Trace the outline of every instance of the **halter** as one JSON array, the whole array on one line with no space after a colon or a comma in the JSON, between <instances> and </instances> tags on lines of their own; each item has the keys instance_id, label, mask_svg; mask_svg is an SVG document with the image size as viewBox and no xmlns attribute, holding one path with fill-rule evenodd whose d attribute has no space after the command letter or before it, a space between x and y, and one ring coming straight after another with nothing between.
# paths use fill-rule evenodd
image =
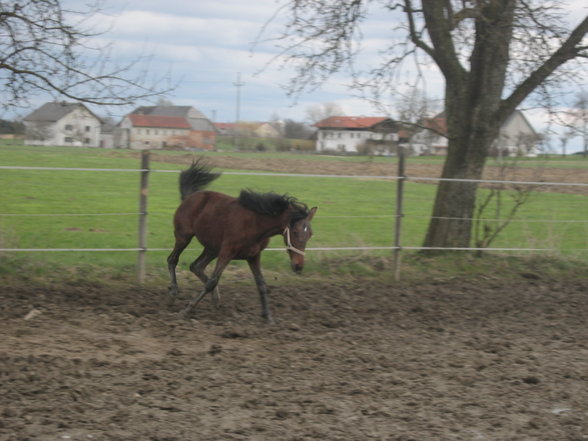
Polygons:
<instances>
[{"instance_id":1,"label":"halter","mask_svg":"<svg viewBox=\"0 0 588 441\"><path fill-rule=\"evenodd\" d=\"M291 242L290 235L290 231L289 227L286 227L283 233L285 237L286 241L286 248L288 251L292 251L299 254L303 256L305 255L305 252L298 249L293 246Z\"/></svg>"}]
</instances>

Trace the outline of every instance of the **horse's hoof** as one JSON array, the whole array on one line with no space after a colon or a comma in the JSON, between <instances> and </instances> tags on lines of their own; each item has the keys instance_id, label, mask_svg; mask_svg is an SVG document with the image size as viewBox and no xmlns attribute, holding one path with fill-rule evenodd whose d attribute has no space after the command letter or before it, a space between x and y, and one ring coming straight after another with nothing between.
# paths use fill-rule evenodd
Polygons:
<instances>
[{"instance_id":1,"label":"horse's hoof","mask_svg":"<svg viewBox=\"0 0 588 441\"><path fill-rule=\"evenodd\" d=\"M174 305L173 304L178 294L178 290L177 286L173 286L173 285L168 287L168 306Z\"/></svg>"},{"instance_id":2,"label":"horse's hoof","mask_svg":"<svg viewBox=\"0 0 588 441\"><path fill-rule=\"evenodd\" d=\"M191 318L191 314L192 312L190 308L186 308L182 310L181 309L180 313L179 313L182 318L187 320Z\"/></svg>"},{"instance_id":3,"label":"horse's hoof","mask_svg":"<svg viewBox=\"0 0 588 441\"><path fill-rule=\"evenodd\" d=\"M221 306L221 299L220 294L218 291L214 291L216 292L213 292L211 297L212 301L212 303L215 309L219 309Z\"/></svg>"}]
</instances>

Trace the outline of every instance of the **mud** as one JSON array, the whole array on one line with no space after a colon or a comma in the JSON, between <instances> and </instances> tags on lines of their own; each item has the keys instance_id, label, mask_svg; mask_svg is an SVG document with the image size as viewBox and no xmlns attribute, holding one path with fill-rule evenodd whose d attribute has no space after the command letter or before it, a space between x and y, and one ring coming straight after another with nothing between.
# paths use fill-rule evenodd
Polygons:
<instances>
[{"instance_id":1,"label":"mud","mask_svg":"<svg viewBox=\"0 0 588 441\"><path fill-rule=\"evenodd\" d=\"M373 282L351 281L296 287L275 282L269 301L277 323L271 327L263 324L254 285L229 279L222 284L223 304L218 310L205 300L191 320L182 319L177 313L189 295L185 282L182 301L169 310L163 303L165 286L139 287L122 284L51 284L29 286L24 282L3 283L0 287L0 440L182 441L187 440L511 440L580 441L588 438L588 280L546 280L540 275L529 275L505 282L492 277L458 278L389 285Z\"/></svg>"},{"instance_id":2,"label":"mud","mask_svg":"<svg viewBox=\"0 0 588 441\"><path fill-rule=\"evenodd\" d=\"M331 174L365 176L397 176L397 169L396 165L377 162L367 157L362 162L347 162L324 156L319 156L312 160L285 156L281 158L269 158L262 156L258 158L236 157L228 155L211 157L208 161L215 167L232 169L292 173ZM522 165L503 167L495 166L490 159L481 178L488 180L534 182L543 182L544 184L532 186L533 191L545 191L563 193L588 195L588 188L584 186L559 186L552 183L575 183L586 184L588 180L588 167L578 167L570 168L570 163L554 160L546 160L542 163L538 162L532 167ZM416 181L418 177L431 178L437 178L441 176L442 164L428 164L416 163L407 158L405 175ZM153 152L151 158L155 161L190 164L195 154L171 155L165 153ZM425 180L420 182L436 185L436 181Z\"/></svg>"}]
</instances>

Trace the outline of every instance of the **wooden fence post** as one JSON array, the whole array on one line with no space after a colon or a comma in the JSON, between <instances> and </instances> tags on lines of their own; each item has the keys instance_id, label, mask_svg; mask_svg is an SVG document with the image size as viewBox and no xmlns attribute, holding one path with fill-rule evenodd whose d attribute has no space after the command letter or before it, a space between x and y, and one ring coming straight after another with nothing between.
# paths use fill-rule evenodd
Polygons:
<instances>
[{"instance_id":1,"label":"wooden fence post","mask_svg":"<svg viewBox=\"0 0 588 441\"><path fill-rule=\"evenodd\" d=\"M138 254L137 275L139 283L144 283L146 274L146 265L145 260L147 248L147 223L148 183L150 160L150 152L146 150L141 152L140 192L139 205L139 219L138 242L138 246L139 250Z\"/></svg>"},{"instance_id":2,"label":"wooden fence post","mask_svg":"<svg viewBox=\"0 0 588 441\"><path fill-rule=\"evenodd\" d=\"M395 226L394 235L394 259L393 263L394 271L394 276L396 281L400 280L401 248L401 233L403 213L403 194L405 177L405 155L403 147L399 146L398 149L398 160L396 202Z\"/></svg>"}]
</instances>

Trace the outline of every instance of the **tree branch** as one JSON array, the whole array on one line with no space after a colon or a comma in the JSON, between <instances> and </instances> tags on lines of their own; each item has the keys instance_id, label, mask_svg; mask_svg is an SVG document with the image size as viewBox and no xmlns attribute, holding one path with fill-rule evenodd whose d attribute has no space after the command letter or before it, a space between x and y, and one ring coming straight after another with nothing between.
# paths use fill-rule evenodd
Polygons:
<instances>
[{"instance_id":1,"label":"tree branch","mask_svg":"<svg viewBox=\"0 0 588 441\"><path fill-rule=\"evenodd\" d=\"M498 112L499 119L503 119L509 115L521 104L524 99L540 85L561 66L567 62L577 57L588 57L588 54L583 54L579 52L586 50L586 46L579 46L588 32L588 15L571 33L567 40L563 43L559 49L540 66L531 73L502 103Z\"/></svg>"},{"instance_id":2,"label":"tree branch","mask_svg":"<svg viewBox=\"0 0 588 441\"><path fill-rule=\"evenodd\" d=\"M459 61L451 33L453 18L452 10L443 5L443 3L436 0L423 0L422 3L424 19L428 33L433 45L433 50L430 54L441 70L447 82L455 81L462 82L466 71Z\"/></svg>"}]
</instances>

